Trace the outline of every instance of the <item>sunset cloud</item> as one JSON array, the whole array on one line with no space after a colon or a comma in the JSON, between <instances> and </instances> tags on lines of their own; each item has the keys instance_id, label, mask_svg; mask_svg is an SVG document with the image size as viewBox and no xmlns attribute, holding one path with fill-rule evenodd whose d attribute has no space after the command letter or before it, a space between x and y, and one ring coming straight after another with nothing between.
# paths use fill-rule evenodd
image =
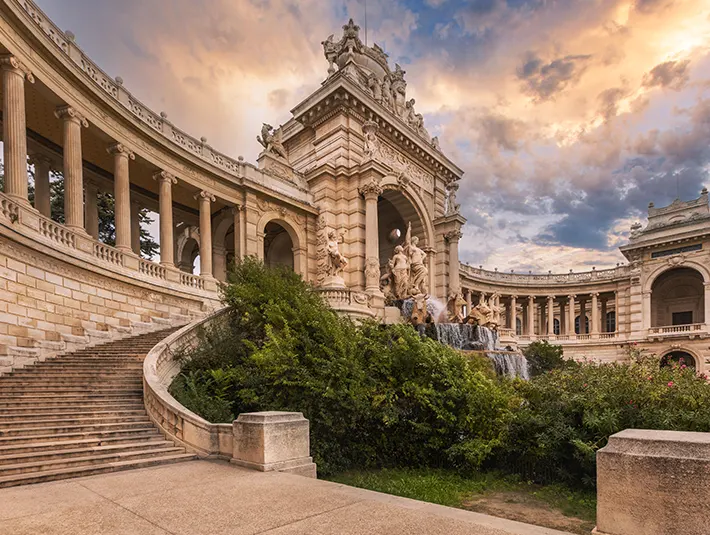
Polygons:
<instances>
[{"instance_id":1,"label":"sunset cloud","mask_svg":"<svg viewBox=\"0 0 710 535\"><path fill-rule=\"evenodd\" d=\"M661 206L676 197L693 198L710 179L710 7L706 0L411 0L367 0L367 39L380 44L407 72L408 90L445 151L465 172L459 195L468 222L461 245L461 258L476 265L515 271L562 271L608 267L623 259L616 249L627 237L628 226L643 215L650 200ZM198 137L204 135L216 149L254 161L260 149L254 138L262 122L284 123L294 105L320 86L327 69L320 42L340 29L351 15L365 30L363 1L276 0L258 1L126 0L110 3L81 0L38 0L41 7L62 27L73 30L81 47L111 75L121 75L130 91L156 111L164 110L175 124Z\"/></svg>"}]
</instances>

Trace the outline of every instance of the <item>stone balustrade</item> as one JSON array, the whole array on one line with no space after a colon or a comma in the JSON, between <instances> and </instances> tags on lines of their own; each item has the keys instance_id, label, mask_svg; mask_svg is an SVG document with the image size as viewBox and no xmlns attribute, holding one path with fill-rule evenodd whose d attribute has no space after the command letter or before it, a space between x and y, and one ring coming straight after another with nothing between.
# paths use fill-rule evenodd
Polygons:
<instances>
[{"instance_id":1,"label":"stone balustrade","mask_svg":"<svg viewBox=\"0 0 710 535\"><path fill-rule=\"evenodd\" d=\"M503 272L495 270L491 271L461 263L460 267L461 275L476 280L505 283L512 286L539 286L550 285L555 286L594 282L601 282L618 280L628 278L632 268L628 265L622 265L615 268L600 270L592 270L584 272L573 272L561 274L550 273L544 274Z\"/></svg>"},{"instance_id":2,"label":"stone balustrade","mask_svg":"<svg viewBox=\"0 0 710 535\"><path fill-rule=\"evenodd\" d=\"M177 402L169 392L169 386L180 371L181 366L175 355L182 350L192 347L198 342L201 329L227 320L229 309L224 308L210 316L188 325L162 341L151 350L144 361L144 402L148 415L164 434L202 457L213 457L228 460L238 465L262 471L281 471L312 477L316 477L316 467L309 455L309 424L301 413L281 412L263 412L242 414L232 423L218 424L210 423Z\"/></svg>"}]
</instances>

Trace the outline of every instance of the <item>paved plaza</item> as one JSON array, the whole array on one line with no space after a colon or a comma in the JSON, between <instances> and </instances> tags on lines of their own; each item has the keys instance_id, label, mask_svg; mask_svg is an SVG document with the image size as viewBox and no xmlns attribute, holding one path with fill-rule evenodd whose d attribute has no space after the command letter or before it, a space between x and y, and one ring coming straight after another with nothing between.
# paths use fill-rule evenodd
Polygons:
<instances>
[{"instance_id":1,"label":"paved plaza","mask_svg":"<svg viewBox=\"0 0 710 535\"><path fill-rule=\"evenodd\" d=\"M184 463L0 490L0 533L8 535L70 534L75 535L120 534L160 535L237 534L366 534L519 535L565 535L562 532L469 512L283 473L265 473L248 470L217 461L195 461Z\"/></svg>"}]
</instances>

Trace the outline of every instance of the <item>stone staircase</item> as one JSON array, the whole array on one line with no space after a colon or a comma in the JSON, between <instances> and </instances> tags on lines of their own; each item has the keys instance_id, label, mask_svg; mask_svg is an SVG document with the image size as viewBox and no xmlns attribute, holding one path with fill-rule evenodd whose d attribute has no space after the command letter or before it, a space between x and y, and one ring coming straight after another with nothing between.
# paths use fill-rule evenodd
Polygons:
<instances>
[{"instance_id":1,"label":"stone staircase","mask_svg":"<svg viewBox=\"0 0 710 535\"><path fill-rule=\"evenodd\" d=\"M177 329L173 328L132 337L69 353L20 369L0 377L0 488L190 460L197 457L164 438L148 417L143 405L142 364L144 357L155 344Z\"/></svg>"}]
</instances>

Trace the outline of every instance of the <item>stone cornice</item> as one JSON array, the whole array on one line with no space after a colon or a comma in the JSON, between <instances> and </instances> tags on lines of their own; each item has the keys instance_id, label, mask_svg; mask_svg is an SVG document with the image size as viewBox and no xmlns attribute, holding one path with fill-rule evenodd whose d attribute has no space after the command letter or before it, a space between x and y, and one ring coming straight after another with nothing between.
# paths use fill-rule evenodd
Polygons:
<instances>
[{"instance_id":1,"label":"stone cornice","mask_svg":"<svg viewBox=\"0 0 710 535\"><path fill-rule=\"evenodd\" d=\"M454 181L460 179L463 172L441 152L425 141L394 115L367 95L354 83L340 73L335 73L329 83L291 110L295 120L306 126L316 126L339 112L356 114L363 122L368 121L378 124L380 135L428 170L439 176L446 182Z\"/></svg>"}]
</instances>

